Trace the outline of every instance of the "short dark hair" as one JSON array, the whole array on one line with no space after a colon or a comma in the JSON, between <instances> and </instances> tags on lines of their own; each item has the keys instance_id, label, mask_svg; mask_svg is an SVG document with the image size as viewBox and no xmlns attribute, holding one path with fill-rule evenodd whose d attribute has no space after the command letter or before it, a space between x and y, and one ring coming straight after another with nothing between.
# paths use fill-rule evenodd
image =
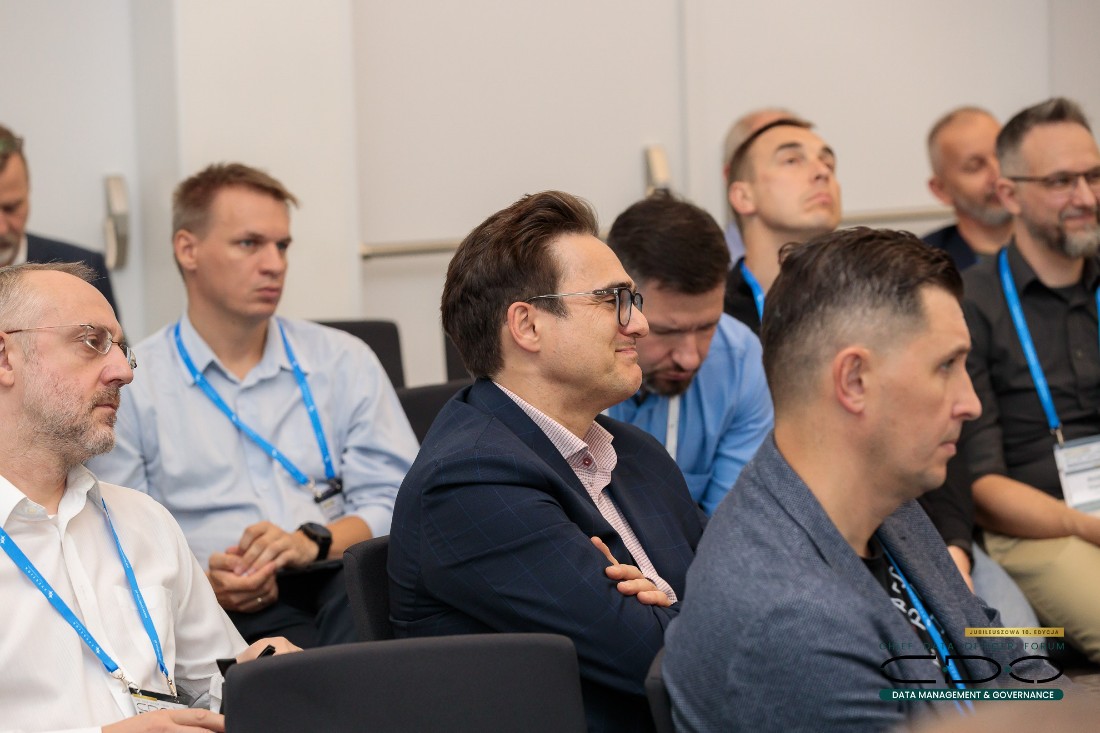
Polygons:
<instances>
[{"instance_id":1,"label":"short dark hair","mask_svg":"<svg viewBox=\"0 0 1100 733\"><path fill-rule=\"evenodd\" d=\"M18 155L23 158L23 139L15 134L7 127L0 125L0 170L4 169L12 155Z\"/></svg>"},{"instance_id":2,"label":"short dark hair","mask_svg":"<svg viewBox=\"0 0 1100 733\"><path fill-rule=\"evenodd\" d=\"M804 243L789 243L780 250L781 271L767 295L761 330L764 366L777 414L785 405L801 403L814 379L814 374L848 339L891 341L925 324L921 292L924 287L939 287L961 301L963 290L962 280L950 257L942 250L928 246L910 232L858 227L823 234Z\"/></svg>"},{"instance_id":3,"label":"short dark hair","mask_svg":"<svg viewBox=\"0 0 1100 733\"><path fill-rule=\"evenodd\" d=\"M598 235L598 227L595 212L584 200L559 191L547 191L523 197L510 206L490 216L463 240L448 267L441 302L442 326L456 346L468 371L475 377L492 377L504 367L500 339L507 312L512 303L555 292L561 277L560 268L550 246L564 235ZM558 298L533 301L533 305L563 317L567 311Z\"/></svg>"},{"instance_id":4,"label":"short dark hair","mask_svg":"<svg viewBox=\"0 0 1100 733\"><path fill-rule=\"evenodd\" d=\"M697 206L666 194L659 193L634 204L620 214L613 224L608 235L607 243L617 256L630 276L637 282L658 282L677 292L692 295L708 292L724 283L729 267L730 257L723 232L710 214Z\"/></svg>"},{"instance_id":5,"label":"short dark hair","mask_svg":"<svg viewBox=\"0 0 1100 733\"><path fill-rule=\"evenodd\" d=\"M1062 97L1056 97L1025 109L1013 116L1003 127L997 137L996 150L1003 176L1007 173L1007 169L1012 169L1012 173L1017 175L1027 173L1020 169L1019 150L1024 139L1030 131L1039 126L1062 123L1079 124L1091 133L1091 129L1088 119L1078 104L1070 99Z\"/></svg>"},{"instance_id":6,"label":"short dark hair","mask_svg":"<svg viewBox=\"0 0 1100 733\"><path fill-rule=\"evenodd\" d=\"M218 192L225 188L240 187L268 195L281 203L298 205L298 200L279 181L263 171L240 163L218 163L211 165L188 178L178 185L173 195L173 235L181 230L186 230L198 235L204 234L209 224L211 206Z\"/></svg>"}]
</instances>

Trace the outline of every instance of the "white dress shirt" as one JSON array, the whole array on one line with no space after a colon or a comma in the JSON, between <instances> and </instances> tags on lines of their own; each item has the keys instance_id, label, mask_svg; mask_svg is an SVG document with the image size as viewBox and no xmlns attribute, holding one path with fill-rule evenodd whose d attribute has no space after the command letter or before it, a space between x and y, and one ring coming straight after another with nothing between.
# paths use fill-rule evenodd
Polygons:
<instances>
[{"instance_id":1,"label":"white dress shirt","mask_svg":"<svg viewBox=\"0 0 1100 733\"><path fill-rule=\"evenodd\" d=\"M191 701L210 691L211 680L218 679L215 658L236 656L247 646L221 608L176 523L162 506L138 492L99 481L83 466L72 469L56 515L52 516L0 475L0 524L126 676L144 690L169 692L140 617L99 498L104 498L125 553L129 559L163 647L163 656L181 697ZM124 684L110 675L99 659L6 553L0 554L0 731L95 730L136 713Z\"/></svg>"}]
</instances>

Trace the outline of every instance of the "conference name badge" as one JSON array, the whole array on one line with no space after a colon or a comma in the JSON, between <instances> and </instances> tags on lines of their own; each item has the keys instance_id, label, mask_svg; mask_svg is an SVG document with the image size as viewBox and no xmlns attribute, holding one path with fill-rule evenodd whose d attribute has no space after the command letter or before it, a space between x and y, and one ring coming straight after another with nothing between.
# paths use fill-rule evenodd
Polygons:
<instances>
[{"instance_id":1,"label":"conference name badge","mask_svg":"<svg viewBox=\"0 0 1100 733\"><path fill-rule=\"evenodd\" d=\"M1068 505L1083 512L1095 512L1100 509L1100 434L1065 442L1062 446L1054 446L1054 453L1064 498Z\"/></svg>"}]
</instances>

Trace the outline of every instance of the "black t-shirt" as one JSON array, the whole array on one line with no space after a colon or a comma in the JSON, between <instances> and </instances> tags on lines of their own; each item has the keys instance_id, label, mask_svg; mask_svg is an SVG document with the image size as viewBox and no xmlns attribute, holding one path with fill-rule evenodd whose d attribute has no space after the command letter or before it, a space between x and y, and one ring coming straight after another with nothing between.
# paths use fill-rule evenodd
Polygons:
<instances>
[{"instance_id":1,"label":"black t-shirt","mask_svg":"<svg viewBox=\"0 0 1100 733\"><path fill-rule=\"evenodd\" d=\"M919 611L914 607L906 588L906 584L898 572L886 557L883 547L876 537L872 537L869 545L871 553L871 558L861 558L871 574L886 591L895 608L909 621L920 642L920 650L914 653L934 654L937 667L942 664L939 653L921 618ZM945 639L946 635L933 616L930 620L935 624L941 638Z\"/></svg>"}]
</instances>

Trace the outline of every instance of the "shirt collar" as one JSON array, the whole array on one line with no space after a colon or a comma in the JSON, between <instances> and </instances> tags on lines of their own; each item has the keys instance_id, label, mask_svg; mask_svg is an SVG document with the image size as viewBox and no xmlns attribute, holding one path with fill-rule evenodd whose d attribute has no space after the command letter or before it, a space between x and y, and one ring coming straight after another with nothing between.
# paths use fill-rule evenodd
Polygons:
<instances>
[{"instance_id":1,"label":"shirt collar","mask_svg":"<svg viewBox=\"0 0 1100 733\"><path fill-rule=\"evenodd\" d=\"M1034 283L1042 284L1032 267L1020 252L1014 238L1007 247L1008 257L1011 272L1016 283L1018 291L1022 292ZM1080 283L1090 293L1100 287L1100 263L1095 256L1084 259Z\"/></svg>"},{"instance_id":2,"label":"shirt collar","mask_svg":"<svg viewBox=\"0 0 1100 733\"><path fill-rule=\"evenodd\" d=\"M493 383L519 406L546 435L553 445L567 461L573 456L583 452L602 453L601 449L609 448L614 437L594 420L582 440L557 421L499 383Z\"/></svg>"},{"instance_id":3,"label":"shirt collar","mask_svg":"<svg viewBox=\"0 0 1100 733\"><path fill-rule=\"evenodd\" d=\"M66 488L59 505L58 516L66 521L80 512L89 500L97 504L101 501L101 493L98 480L84 465L78 465L69 472L66 481ZM8 521L13 515L25 519L34 520L47 518L48 514L44 507L28 498L24 493L4 477L0 475L0 526L6 525Z\"/></svg>"},{"instance_id":4,"label":"shirt collar","mask_svg":"<svg viewBox=\"0 0 1100 733\"><path fill-rule=\"evenodd\" d=\"M181 339L197 370L204 375L211 366L216 367L226 378L232 381L254 382L274 376L281 370L292 371L291 365L282 342L278 319L274 316L269 319L263 355L260 361L247 376L245 380L240 380L222 364L211 348L201 337L185 313L180 320L180 333ZM303 372L309 374L311 370L307 358L289 331L287 337L291 344ZM180 367L187 382L193 385L194 379L180 359ZM173 351L175 346L173 337Z\"/></svg>"}]
</instances>

